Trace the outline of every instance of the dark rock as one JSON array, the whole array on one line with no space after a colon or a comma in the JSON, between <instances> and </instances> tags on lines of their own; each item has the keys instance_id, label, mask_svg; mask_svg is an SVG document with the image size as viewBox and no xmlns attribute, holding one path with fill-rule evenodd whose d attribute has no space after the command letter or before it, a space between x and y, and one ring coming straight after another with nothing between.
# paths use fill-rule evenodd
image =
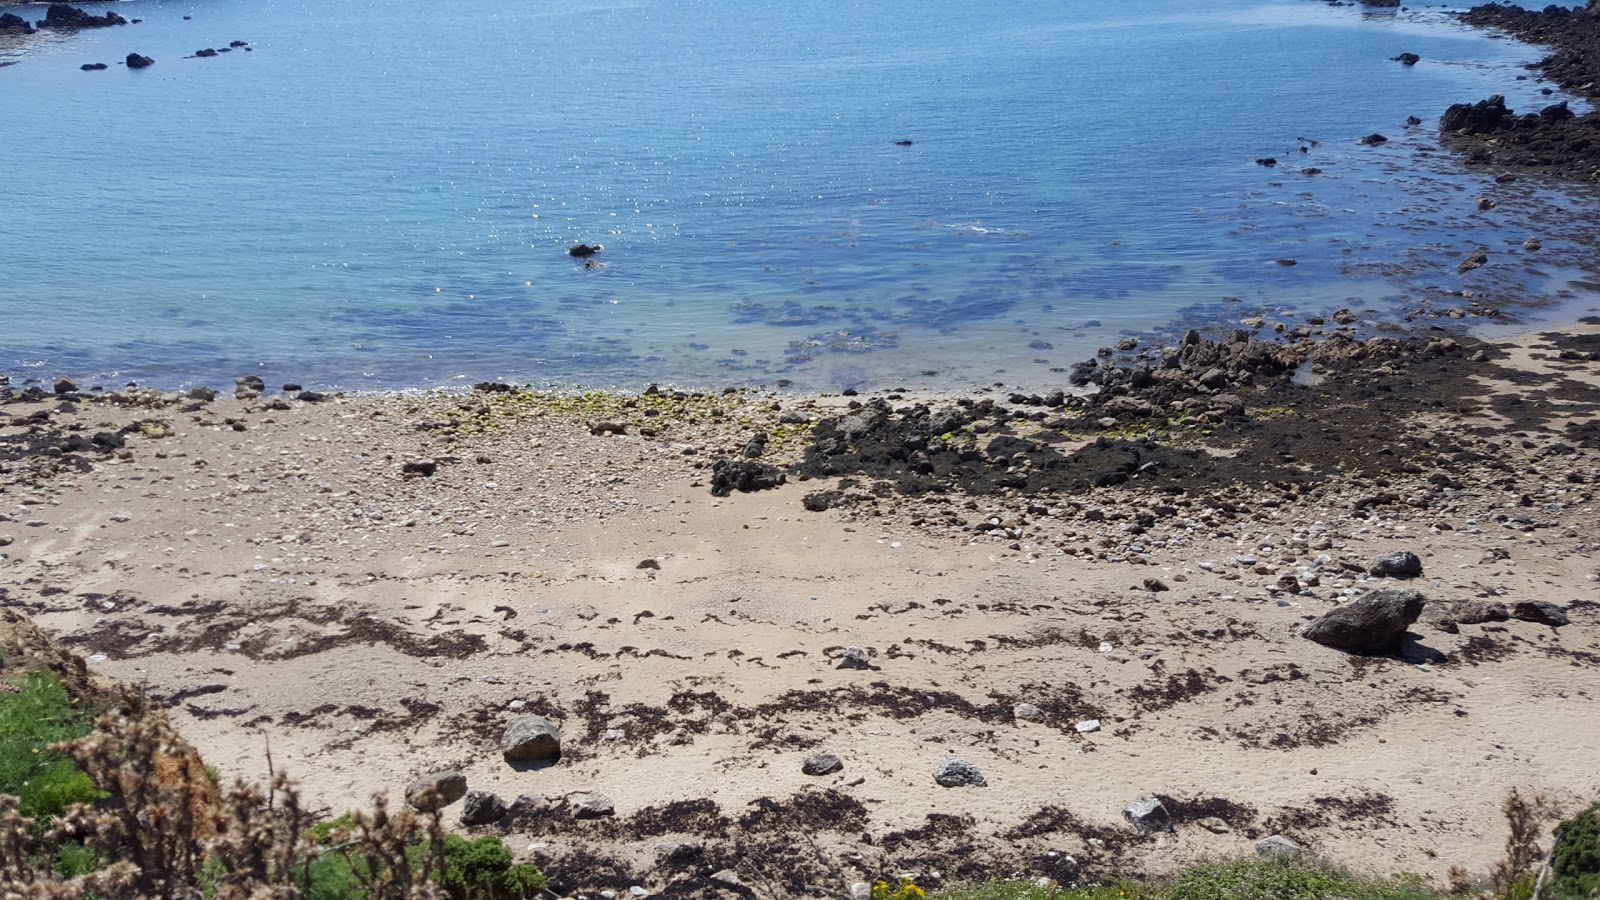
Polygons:
<instances>
[{"instance_id":1,"label":"dark rock","mask_svg":"<svg viewBox=\"0 0 1600 900\"><path fill-rule=\"evenodd\" d=\"M597 436L609 435L613 434L620 435L627 435L627 426L625 423L606 421L595 422L589 424L589 429L591 434Z\"/></svg>"},{"instance_id":2,"label":"dark rock","mask_svg":"<svg viewBox=\"0 0 1600 900\"><path fill-rule=\"evenodd\" d=\"M1362 653L1388 653L1400 649L1408 627L1420 617L1425 604L1424 596L1414 591L1383 590L1371 592L1356 601L1328 612L1300 630L1303 637L1326 646Z\"/></svg>"},{"instance_id":3,"label":"dark rock","mask_svg":"<svg viewBox=\"0 0 1600 900\"><path fill-rule=\"evenodd\" d=\"M1169 591L1170 587L1160 579L1151 577L1143 580L1142 585L1145 590L1151 592L1162 592Z\"/></svg>"},{"instance_id":4,"label":"dark rock","mask_svg":"<svg viewBox=\"0 0 1600 900\"><path fill-rule=\"evenodd\" d=\"M956 757L950 757L943 761L934 772L934 780L941 786L949 788L970 786L977 787L987 787L987 782L979 769L971 763Z\"/></svg>"},{"instance_id":5,"label":"dark rock","mask_svg":"<svg viewBox=\"0 0 1600 900\"><path fill-rule=\"evenodd\" d=\"M569 255L578 258L585 258L590 257L602 251L604 246L600 245L579 244L572 247L567 251Z\"/></svg>"},{"instance_id":6,"label":"dark rock","mask_svg":"<svg viewBox=\"0 0 1600 900\"><path fill-rule=\"evenodd\" d=\"M0 13L0 33L10 33L31 34L35 32L34 26L25 19L10 13Z\"/></svg>"},{"instance_id":7,"label":"dark rock","mask_svg":"<svg viewBox=\"0 0 1600 900\"><path fill-rule=\"evenodd\" d=\"M195 386L188 391L187 396L191 399L206 402L213 402L217 396L217 392L209 387L203 386Z\"/></svg>"},{"instance_id":8,"label":"dark rock","mask_svg":"<svg viewBox=\"0 0 1600 900\"><path fill-rule=\"evenodd\" d=\"M1414 53L1408 52L1404 52L1392 58L1395 61L1399 61L1408 66L1413 66L1420 62L1421 57Z\"/></svg>"},{"instance_id":9,"label":"dark rock","mask_svg":"<svg viewBox=\"0 0 1600 900\"><path fill-rule=\"evenodd\" d=\"M778 487L786 482L786 474L775 466L750 460L719 459L713 463L711 493L715 496L729 496L734 491L751 492Z\"/></svg>"},{"instance_id":10,"label":"dark rock","mask_svg":"<svg viewBox=\"0 0 1600 900\"><path fill-rule=\"evenodd\" d=\"M57 379L54 385L54 392L59 395L77 392L79 388L70 378L62 377Z\"/></svg>"},{"instance_id":11,"label":"dark rock","mask_svg":"<svg viewBox=\"0 0 1600 900\"><path fill-rule=\"evenodd\" d=\"M551 812L553 805L544 797L538 794L526 793L517 797L508 808L507 815L511 823L521 826L525 826L545 817Z\"/></svg>"},{"instance_id":12,"label":"dark rock","mask_svg":"<svg viewBox=\"0 0 1600 900\"><path fill-rule=\"evenodd\" d=\"M1411 578L1422 576L1424 564L1414 552L1401 550L1383 554L1374 559L1368 569L1369 574L1378 577Z\"/></svg>"},{"instance_id":13,"label":"dark rock","mask_svg":"<svg viewBox=\"0 0 1600 900\"><path fill-rule=\"evenodd\" d=\"M434 475L437 470L437 462L432 459L422 459L405 462L402 467L402 475L408 477L428 477Z\"/></svg>"},{"instance_id":14,"label":"dark rock","mask_svg":"<svg viewBox=\"0 0 1600 900\"><path fill-rule=\"evenodd\" d=\"M1479 248L1474 251L1458 265L1458 271L1464 273L1481 267L1487 263L1488 259L1488 254L1486 248Z\"/></svg>"},{"instance_id":15,"label":"dark rock","mask_svg":"<svg viewBox=\"0 0 1600 900\"><path fill-rule=\"evenodd\" d=\"M516 718L509 722L503 734L500 746L503 758L508 762L537 761L560 758L560 731L555 724L540 716L531 715Z\"/></svg>"},{"instance_id":16,"label":"dark rock","mask_svg":"<svg viewBox=\"0 0 1600 900\"><path fill-rule=\"evenodd\" d=\"M907 139L902 139L894 142L897 146L905 147L914 146L914 141Z\"/></svg>"},{"instance_id":17,"label":"dark rock","mask_svg":"<svg viewBox=\"0 0 1600 900\"><path fill-rule=\"evenodd\" d=\"M1170 813L1160 800L1152 797L1143 799L1127 806L1123 811L1123 818L1143 836L1156 832L1172 831L1173 821Z\"/></svg>"},{"instance_id":18,"label":"dark rock","mask_svg":"<svg viewBox=\"0 0 1600 900\"><path fill-rule=\"evenodd\" d=\"M1475 599L1458 602L1452 609L1451 615L1458 623L1472 625L1490 622L1500 622L1509 620L1509 613L1502 603Z\"/></svg>"},{"instance_id":19,"label":"dark rock","mask_svg":"<svg viewBox=\"0 0 1600 900\"><path fill-rule=\"evenodd\" d=\"M827 754L815 754L805 758L801 766L803 774L811 776L824 776L841 771L844 767L843 761L837 755Z\"/></svg>"},{"instance_id":20,"label":"dark rock","mask_svg":"<svg viewBox=\"0 0 1600 900\"><path fill-rule=\"evenodd\" d=\"M94 63L90 64L84 64L79 67L83 71L99 71L108 69L109 65L102 63Z\"/></svg>"},{"instance_id":21,"label":"dark rock","mask_svg":"<svg viewBox=\"0 0 1600 900\"><path fill-rule=\"evenodd\" d=\"M1553 603L1540 601L1526 601L1516 603L1511 610L1511 616L1519 620L1533 622L1554 627L1567 626L1570 621L1566 612L1559 606Z\"/></svg>"},{"instance_id":22,"label":"dark rock","mask_svg":"<svg viewBox=\"0 0 1600 900\"><path fill-rule=\"evenodd\" d=\"M108 12L101 16L93 16L81 9L62 3L52 3L49 7L45 18L37 23L39 28L62 29L96 28L127 24L127 20L114 12Z\"/></svg>"},{"instance_id":23,"label":"dark rock","mask_svg":"<svg viewBox=\"0 0 1600 900\"><path fill-rule=\"evenodd\" d=\"M321 402L325 400L326 396L320 392L305 390L301 390L296 395L296 399L303 402Z\"/></svg>"},{"instance_id":24,"label":"dark rock","mask_svg":"<svg viewBox=\"0 0 1600 900\"><path fill-rule=\"evenodd\" d=\"M465 795L460 820L462 825L467 826L485 825L499 822L506 814L508 810L506 803L495 794L484 791L471 791Z\"/></svg>"},{"instance_id":25,"label":"dark rock","mask_svg":"<svg viewBox=\"0 0 1600 900\"><path fill-rule=\"evenodd\" d=\"M195 52L194 55L197 58L208 58L218 56L218 50L211 48L206 48Z\"/></svg>"},{"instance_id":26,"label":"dark rock","mask_svg":"<svg viewBox=\"0 0 1600 900\"><path fill-rule=\"evenodd\" d=\"M480 382L473 385L473 390L484 393L511 393L515 392L515 388L510 384L499 382Z\"/></svg>"},{"instance_id":27,"label":"dark rock","mask_svg":"<svg viewBox=\"0 0 1600 900\"><path fill-rule=\"evenodd\" d=\"M636 569L643 570L655 570L659 571L661 568L660 562L653 558L642 559L636 566Z\"/></svg>"},{"instance_id":28,"label":"dark rock","mask_svg":"<svg viewBox=\"0 0 1600 900\"><path fill-rule=\"evenodd\" d=\"M248 42L237 40L230 41L229 48L240 48L249 46Z\"/></svg>"},{"instance_id":29,"label":"dark rock","mask_svg":"<svg viewBox=\"0 0 1600 900\"><path fill-rule=\"evenodd\" d=\"M1376 146L1389 142L1386 137L1378 133L1374 133L1363 137L1360 141L1361 145L1372 146Z\"/></svg>"},{"instance_id":30,"label":"dark rock","mask_svg":"<svg viewBox=\"0 0 1600 900\"><path fill-rule=\"evenodd\" d=\"M1516 115L1506 107L1504 95L1497 94L1476 103L1452 104L1440 118L1440 132L1453 132L1471 135L1493 134L1513 128L1516 123Z\"/></svg>"},{"instance_id":31,"label":"dark rock","mask_svg":"<svg viewBox=\"0 0 1600 900\"><path fill-rule=\"evenodd\" d=\"M1257 165L1268 167L1277 167L1278 162L1275 158L1269 157L1264 158L1259 158L1255 161Z\"/></svg>"},{"instance_id":32,"label":"dark rock","mask_svg":"<svg viewBox=\"0 0 1600 900\"><path fill-rule=\"evenodd\" d=\"M413 808L423 812L429 812L440 809L462 798L467 792L467 780L460 771L446 771L420 777L407 788L405 794L406 800Z\"/></svg>"}]
</instances>

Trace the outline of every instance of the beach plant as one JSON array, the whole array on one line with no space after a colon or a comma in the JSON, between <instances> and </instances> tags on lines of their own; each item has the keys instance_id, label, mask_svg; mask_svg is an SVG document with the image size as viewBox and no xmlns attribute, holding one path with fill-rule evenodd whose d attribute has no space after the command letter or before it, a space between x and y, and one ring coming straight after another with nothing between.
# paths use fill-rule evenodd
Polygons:
<instances>
[{"instance_id":1,"label":"beach plant","mask_svg":"<svg viewBox=\"0 0 1600 900\"><path fill-rule=\"evenodd\" d=\"M92 727L92 714L68 694L64 684L51 672L36 672L19 681L11 694L0 694L0 792L18 798L18 812L27 818L40 819L57 815L73 804L91 802L100 796L90 778L68 758L50 749L53 744L87 735Z\"/></svg>"},{"instance_id":2,"label":"beach plant","mask_svg":"<svg viewBox=\"0 0 1600 900\"><path fill-rule=\"evenodd\" d=\"M1546 890L1540 895L1542 900L1589 900L1600 895L1600 803L1596 803L1574 816L1560 823L1555 830L1555 845L1550 864L1550 879Z\"/></svg>"}]
</instances>

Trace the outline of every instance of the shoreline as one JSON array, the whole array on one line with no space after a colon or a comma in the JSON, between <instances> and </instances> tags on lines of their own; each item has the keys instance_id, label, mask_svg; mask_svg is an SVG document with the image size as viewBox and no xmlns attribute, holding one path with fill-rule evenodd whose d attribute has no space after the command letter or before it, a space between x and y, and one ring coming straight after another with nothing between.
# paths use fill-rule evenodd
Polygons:
<instances>
[{"instance_id":1,"label":"shoreline","mask_svg":"<svg viewBox=\"0 0 1600 900\"><path fill-rule=\"evenodd\" d=\"M473 787L545 805L534 818L464 829L497 835L550 873L558 891L711 889L710 875L754 847L818 879L815 860L790 858L796 828L846 872L858 853L903 871L1089 878L1166 871L1276 832L1359 867L1442 875L1451 863L1479 871L1499 853L1501 789L1548 790L1575 804L1600 790L1600 718L1586 712L1600 695L1600 552L1591 530L1600 475L1600 335L1587 331L1494 344L1452 339L1337 338L1318 353L1316 385L1295 384L1299 362L1276 345L1237 336L1182 344L1179 367L1141 366L1135 349L1079 373L1100 382L1090 397L964 396L945 406L881 394L816 401L743 395L552 397L511 393L286 401L221 399L154 407L12 402L0 408L0 489L18 504L0 527L0 594L108 676L141 683L223 775L264 776L263 742L320 803L339 809L438 769L461 769ZM1297 627L1376 589L1419 589L1429 602L1400 653L1355 656L1300 638ZM535 772L506 767L495 748L506 722L532 711L561 725L563 761ZM712 496L720 461L793 465L772 489ZM1138 839L1117 811L1152 793L1183 811L1177 833ZM978 765L987 788L938 788L928 774L950 754ZM1400 548L1419 554L1421 579L1371 576L1373 559ZM615 816L574 822L567 803L584 790L609 796ZM1571 624L1554 627L1510 615L1530 600L1554 603ZM810 753L840 755L844 771L819 778L799 771ZM694 859L656 862L657 843L698 841ZM869 670L835 667L850 646L866 651ZM1201 810L1223 810L1226 834L1196 825Z\"/></svg>"}]
</instances>

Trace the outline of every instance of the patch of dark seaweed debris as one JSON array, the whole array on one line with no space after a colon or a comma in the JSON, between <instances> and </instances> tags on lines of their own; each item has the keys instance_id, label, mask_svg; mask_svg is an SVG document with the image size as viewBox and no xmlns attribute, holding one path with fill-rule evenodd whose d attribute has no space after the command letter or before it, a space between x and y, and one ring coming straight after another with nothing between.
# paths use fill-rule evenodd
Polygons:
<instances>
[{"instance_id":1,"label":"patch of dark seaweed debris","mask_svg":"<svg viewBox=\"0 0 1600 900\"><path fill-rule=\"evenodd\" d=\"M868 820L868 811L860 801L835 789L830 788L817 791L804 791L784 800L775 800L769 797L758 798L749 804L750 809L739 818L738 827L748 833L775 830L828 831L839 833L857 833L865 828Z\"/></svg>"},{"instance_id":2,"label":"patch of dark seaweed debris","mask_svg":"<svg viewBox=\"0 0 1600 900\"><path fill-rule=\"evenodd\" d=\"M1214 796L1179 798L1157 793L1156 797L1166 807L1175 825L1180 826L1192 824L1208 818L1220 819L1235 831L1251 838L1259 837L1262 833L1258 825L1258 812L1254 806Z\"/></svg>"}]
</instances>

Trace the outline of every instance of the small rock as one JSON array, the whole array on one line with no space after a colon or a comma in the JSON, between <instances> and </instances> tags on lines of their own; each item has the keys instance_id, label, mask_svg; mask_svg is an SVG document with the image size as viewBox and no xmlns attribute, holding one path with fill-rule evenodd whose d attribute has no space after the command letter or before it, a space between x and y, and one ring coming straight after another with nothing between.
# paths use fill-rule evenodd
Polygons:
<instances>
[{"instance_id":1,"label":"small rock","mask_svg":"<svg viewBox=\"0 0 1600 900\"><path fill-rule=\"evenodd\" d=\"M1414 66L1420 61L1421 57L1417 54L1409 52L1404 52L1393 58L1394 61L1398 61L1407 66Z\"/></svg>"},{"instance_id":2,"label":"small rock","mask_svg":"<svg viewBox=\"0 0 1600 900\"><path fill-rule=\"evenodd\" d=\"M815 754L805 758L802 764L802 773L811 776L824 776L841 771L844 767L843 761L837 755L827 754Z\"/></svg>"},{"instance_id":3,"label":"small rock","mask_svg":"<svg viewBox=\"0 0 1600 900\"><path fill-rule=\"evenodd\" d=\"M1536 252L1542 248L1542 242L1536 237L1530 237L1523 243L1524 249L1530 252Z\"/></svg>"},{"instance_id":4,"label":"small rock","mask_svg":"<svg viewBox=\"0 0 1600 900\"><path fill-rule=\"evenodd\" d=\"M705 849L703 841L692 839L670 841L657 845L655 849L656 860L660 863L671 863L694 859L700 857Z\"/></svg>"},{"instance_id":5,"label":"small rock","mask_svg":"<svg viewBox=\"0 0 1600 900\"><path fill-rule=\"evenodd\" d=\"M661 567L660 563L655 558L648 558L642 560L636 564L636 569L643 570L655 570L659 571Z\"/></svg>"},{"instance_id":6,"label":"small rock","mask_svg":"<svg viewBox=\"0 0 1600 900\"><path fill-rule=\"evenodd\" d=\"M1123 810L1123 816L1128 823L1134 826L1141 835L1147 835L1156 832L1172 831L1172 820L1169 812L1159 800L1153 797L1143 799L1130 805Z\"/></svg>"},{"instance_id":7,"label":"small rock","mask_svg":"<svg viewBox=\"0 0 1600 900\"><path fill-rule=\"evenodd\" d=\"M1075 729L1078 733L1083 734L1093 733L1099 731L1101 727L1101 722L1096 719L1092 719L1079 722L1075 725Z\"/></svg>"},{"instance_id":8,"label":"small rock","mask_svg":"<svg viewBox=\"0 0 1600 900\"><path fill-rule=\"evenodd\" d=\"M471 826L490 824L500 821L508 812L506 803L495 794L485 791L470 791L465 795L460 820L462 825Z\"/></svg>"},{"instance_id":9,"label":"small rock","mask_svg":"<svg viewBox=\"0 0 1600 900\"><path fill-rule=\"evenodd\" d=\"M1231 832L1231 827L1222 819L1215 817L1207 817L1197 821L1196 824L1201 827L1216 834L1226 834Z\"/></svg>"},{"instance_id":10,"label":"small rock","mask_svg":"<svg viewBox=\"0 0 1600 900\"><path fill-rule=\"evenodd\" d=\"M571 809L573 817L580 820L593 819L613 816L615 812L613 801L608 797L599 793L589 793L580 798L573 803Z\"/></svg>"},{"instance_id":11,"label":"small rock","mask_svg":"<svg viewBox=\"0 0 1600 900\"><path fill-rule=\"evenodd\" d=\"M1038 706L1034 704L1025 702L1021 702L1014 705L1013 710L1014 719L1026 721L1038 721L1044 718L1044 711Z\"/></svg>"},{"instance_id":12,"label":"small rock","mask_svg":"<svg viewBox=\"0 0 1600 900\"><path fill-rule=\"evenodd\" d=\"M1458 271L1463 273L1481 267L1487 263L1488 259L1488 251L1484 248L1479 248L1474 251L1458 265Z\"/></svg>"},{"instance_id":13,"label":"small rock","mask_svg":"<svg viewBox=\"0 0 1600 900\"><path fill-rule=\"evenodd\" d=\"M467 782L464 774L458 771L446 771L420 777L406 788L405 796L408 803L415 809L422 812L429 812L440 809L462 798L467 792Z\"/></svg>"},{"instance_id":14,"label":"small rock","mask_svg":"<svg viewBox=\"0 0 1600 900\"><path fill-rule=\"evenodd\" d=\"M1452 608L1451 615L1457 623L1473 625L1486 623L1508 621L1510 615L1503 603L1473 599L1459 602Z\"/></svg>"},{"instance_id":15,"label":"small rock","mask_svg":"<svg viewBox=\"0 0 1600 900\"><path fill-rule=\"evenodd\" d=\"M835 669L844 669L867 670L871 668L868 655L862 648L850 647L845 649L835 661Z\"/></svg>"},{"instance_id":16,"label":"small rock","mask_svg":"<svg viewBox=\"0 0 1600 900\"><path fill-rule=\"evenodd\" d=\"M1144 579L1142 583L1144 590L1151 592L1162 592L1169 591L1170 587L1160 579L1152 577Z\"/></svg>"},{"instance_id":17,"label":"small rock","mask_svg":"<svg viewBox=\"0 0 1600 900\"><path fill-rule=\"evenodd\" d=\"M152 65L155 61L153 58L135 53L129 53L125 59L126 66L130 69L141 69Z\"/></svg>"},{"instance_id":18,"label":"small rock","mask_svg":"<svg viewBox=\"0 0 1600 900\"><path fill-rule=\"evenodd\" d=\"M934 771L934 779L939 785L949 788L969 786L982 787L987 786L987 781L977 767L971 763L956 757L950 757L942 762Z\"/></svg>"},{"instance_id":19,"label":"small rock","mask_svg":"<svg viewBox=\"0 0 1600 900\"><path fill-rule=\"evenodd\" d=\"M572 247L567 251L569 255L578 258L585 258L590 257L604 250L603 245L598 245L579 244Z\"/></svg>"},{"instance_id":20,"label":"small rock","mask_svg":"<svg viewBox=\"0 0 1600 900\"><path fill-rule=\"evenodd\" d=\"M711 880L715 881L722 884L738 887L744 885L738 874L733 869L722 869L709 876ZM870 895L870 885L869 887L869 897Z\"/></svg>"},{"instance_id":21,"label":"small rock","mask_svg":"<svg viewBox=\"0 0 1600 900\"><path fill-rule=\"evenodd\" d=\"M77 392L79 388L70 378L62 377L57 379L54 385L54 392L58 395Z\"/></svg>"},{"instance_id":22,"label":"small rock","mask_svg":"<svg viewBox=\"0 0 1600 900\"><path fill-rule=\"evenodd\" d=\"M514 823L526 823L545 817L552 810L552 805L545 797L535 794L527 793L518 796L509 807L506 813Z\"/></svg>"},{"instance_id":23,"label":"small rock","mask_svg":"<svg viewBox=\"0 0 1600 900\"><path fill-rule=\"evenodd\" d=\"M432 459L421 459L405 462L402 467L402 475L408 477L428 477L434 475L437 469L437 462Z\"/></svg>"},{"instance_id":24,"label":"small rock","mask_svg":"<svg viewBox=\"0 0 1600 900\"><path fill-rule=\"evenodd\" d=\"M1497 205L1496 201L1488 197L1480 196L1476 202L1477 208L1481 211L1488 211L1494 209Z\"/></svg>"},{"instance_id":25,"label":"small rock","mask_svg":"<svg viewBox=\"0 0 1600 900\"><path fill-rule=\"evenodd\" d=\"M503 757L507 762L534 761L560 758L560 732L557 726L541 716L523 716L511 720L504 731L500 746Z\"/></svg>"},{"instance_id":26,"label":"small rock","mask_svg":"<svg viewBox=\"0 0 1600 900\"><path fill-rule=\"evenodd\" d=\"M1511 616L1519 620L1533 622L1554 627L1567 626L1570 620L1566 612L1554 603L1539 601L1526 601L1515 604L1511 611Z\"/></svg>"},{"instance_id":27,"label":"small rock","mask_svg":"<svg viewBox=\"0 0 1600 900\"><path fill-rule=\"evenodd\" d=\"M1360 141L1361 145L1372 146L1377 146L1389 142L1386 137L1378 133L1374 133L1363 137Z\"/></svg>"},{"instance_id":28,"label":"small rock","mask_svg":"<svg viewBox=\"0 0 1600 900\"><path fill-rule=\"evenodd\" d=\"M1423 572L1423 563L1414 552L1401 550L1385 554L1374 559L1368 569L1369 574L1380 577L1409 578L1420 577Z\"/></svg>"},{"instance_id":29,"label":"small rock","mask_svg":"<svg viewBox=\"0 0 1600 900\"><path fill-rule=\"evenodd\" d=\"M1254 845L1257 853L1263 856L1286 855L1300 855L1304 853L1305 849L1293 841L1281 835L1273 835L1258 841Z\"/></svg>"}]
</instances>

